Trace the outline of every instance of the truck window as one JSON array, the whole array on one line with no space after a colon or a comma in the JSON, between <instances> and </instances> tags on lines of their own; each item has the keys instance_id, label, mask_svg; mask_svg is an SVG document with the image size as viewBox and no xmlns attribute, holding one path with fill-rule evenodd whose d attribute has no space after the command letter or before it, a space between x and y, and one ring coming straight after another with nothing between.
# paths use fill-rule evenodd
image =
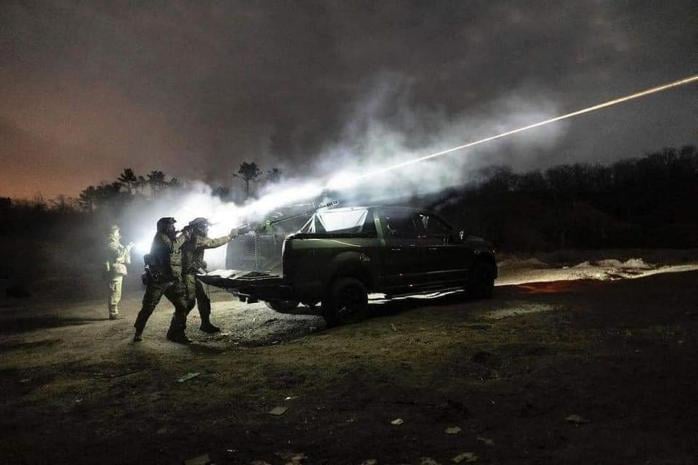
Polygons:
<instances>
[{"instance_id":1,"label":"truck window","mask_svg":"<svg viewBox=\"0 0 698 465\"><path fill-rule=\"evenodd\" d=\"M349 234L376 235L376 231L372 213L365 209L351 209L349 210L332 210L317 212L300 230L301 233L315 234Z\"/></svg>"},{"instance_id":2,"label":"truck window","mask_svg":"<svg viewBox=\"0 0 698 465\"><path fill-rule=\"evenodd\" d=\"M385 227L387 236L397 238L417 238L417 228L416 228L414 212L406 209L383 209L380 213L381 222Z\"/></svg>"},{"instance_id":3,"label":"truck window","mask_svg":"<svg viewBox=\"0 0 698 465\"><path fill-rule=\"evenodd\" d=\"M451 228L439 218L433 215L417 213L419 234L428 237L444 237L451 234Z\"/></svg>"}]
</instances>

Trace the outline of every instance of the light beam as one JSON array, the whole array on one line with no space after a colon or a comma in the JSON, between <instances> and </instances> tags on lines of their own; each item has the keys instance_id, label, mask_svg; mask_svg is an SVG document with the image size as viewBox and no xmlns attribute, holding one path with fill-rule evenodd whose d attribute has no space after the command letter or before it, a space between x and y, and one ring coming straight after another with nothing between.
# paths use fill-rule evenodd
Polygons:
<instances>
[{"instance_id":1,"label":"light beam","mask_svg":"<svg viewBox=\"0 0 698 465\"><path fill-rule=\"evenodd\" d=\"M357 176L347 185L354 186L359 182L393 170L401 168L468 148L496 140L556 122L613 106L649 95L692 83L698 80L698 74L675 81L654 87L628 95L555 117L515 129L511 130L444 150L413 159L408 160ZM333 187L328 185L329 188Z\"/></svg>"}]
</instances>

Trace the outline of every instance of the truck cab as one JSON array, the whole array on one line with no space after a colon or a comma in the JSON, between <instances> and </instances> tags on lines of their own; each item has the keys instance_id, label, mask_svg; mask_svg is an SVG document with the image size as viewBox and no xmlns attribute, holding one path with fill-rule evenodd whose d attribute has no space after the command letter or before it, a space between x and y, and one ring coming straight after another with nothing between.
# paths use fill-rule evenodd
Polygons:
<instances>
[{"instance_id":1,"label":"truck cab","mask_svg":"<svg viewBox=\"0 0 698 465\"><path fill-rule=\"evenodd\" d=\"M489 265L493 279L497 276L493 250L486 241L472 237L466 238L435 213L407 207L380 207L353 207L332 209L315 213L299 232L288 237L284 245L283 258L283 275L299 295L317 295L339 276L354 276L362 280L369 291L390 295L462 286L476 260Z\"/></svg>"}]
</instances>

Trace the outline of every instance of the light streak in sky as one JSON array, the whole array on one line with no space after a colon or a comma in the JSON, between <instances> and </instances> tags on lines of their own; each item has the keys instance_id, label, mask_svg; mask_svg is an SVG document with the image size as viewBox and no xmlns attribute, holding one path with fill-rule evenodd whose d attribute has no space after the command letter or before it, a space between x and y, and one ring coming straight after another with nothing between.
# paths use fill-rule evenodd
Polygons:
<instances>
[{"instance_id":1,"label":"light streak in sky","mask_svg":"<svg viewBox=\"0 0 698 465\"><path fill-rule=\"evenodd\" d=\"M698 81L698 75L693 75L680 80L675 81L601 103L575 111L511 130L454 147L420 157L408 160L375 170L364 174L358 175L351 179L338 180L335 185L340 188L353 186L366 179L391 171L445 155L468 148L510 136L553 123L585 114L606 108L666 90L685 85Z\"/></svg>"}]
</instances>

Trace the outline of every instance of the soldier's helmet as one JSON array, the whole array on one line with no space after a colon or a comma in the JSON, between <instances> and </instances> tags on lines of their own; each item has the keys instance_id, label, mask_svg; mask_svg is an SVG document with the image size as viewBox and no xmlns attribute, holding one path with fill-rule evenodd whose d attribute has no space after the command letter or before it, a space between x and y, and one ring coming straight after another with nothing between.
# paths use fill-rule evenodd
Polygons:
<instances>
[{"instance_id":1,"label":"soldier's helmet","mask_svg":"<svg viewBox=\"0 0 698 465\"><path fill-rule=\"evenodd\" d=\"M162 217L164 218L160 218L157 222L157 231L160 232L166 232L169 227L175 223L176 223L176 220L172 217Z\"/></svg>"},{"instance_id":2,"label":"soldier's helmet","mask_svg":"<svg viewBox=\"0 0 698 465\"><path fill-rule=\"evenodd\" d=\"M205 234L207 231L210 224L207 218L202 217L198 217L193 220L189 222L188 226L192 228L194 231Z\"/></svg>"}]
</instances>

